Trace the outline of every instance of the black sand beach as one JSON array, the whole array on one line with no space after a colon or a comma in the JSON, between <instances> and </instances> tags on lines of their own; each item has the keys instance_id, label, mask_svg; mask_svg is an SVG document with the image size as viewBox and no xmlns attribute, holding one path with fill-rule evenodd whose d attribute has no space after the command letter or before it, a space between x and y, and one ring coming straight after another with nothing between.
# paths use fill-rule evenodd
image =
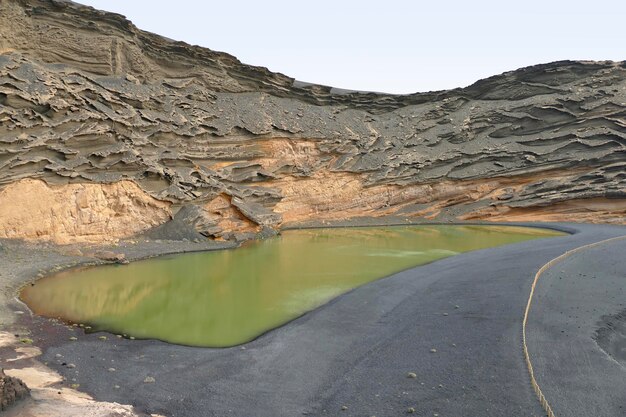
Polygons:
<instances>
[{"instance_id":1,"label":"black sand beach","mask_svg":"<svg viewBox=\"0 0 626 417\"><path fill-rule=\"evenodd\" d=\"M320 308L243 346L225 349L190 348L153 341L119 339L112 335L101 341L102 333L84 335L81 329L68 330L66 326L50 325L50 321L21 315L19 323L30 326L35 344L45 349L41 360L97 399L133 405L143 412L174 416L295 416L299 415L394 416L413 411L418 415L463 416L544 416L530 384L521 349L521 321L534 273L545 263L570 249L626 233L625 227L575 224L550 224L575 234L467 253L418 267L360 287ZM569 261L554 266L539 283L528 329L530 349L540 384L558 415L591 415L615 416L623 407L626 371L617 361L603 360L607 355L593 338L605 315L622 311L626 262L621 255L625 243L615 243L573 256ZM552 310L569 308L580 299L585 299L585 308L567 320L567 335L578 340L574 355L571 341L558 339L560 328L546 325L561 317ZM581 355L591 359L586 367L568 367L552 359L576 361ZM31 280L34 264L30 269L15 267L15 282ZM579 291L581 285L592 285L597 294L593 297ZM586 267L594 269L592 284L582 278ZM568 290L569 281L554 277L577 277L579 282ZM599 372L605 377L601 388L597 383ZM573 403L579 414L571 414ZM47 262L59 262L53 256ZM68 341L73 334L79 340Z\"/></svg>"}]
</instances>

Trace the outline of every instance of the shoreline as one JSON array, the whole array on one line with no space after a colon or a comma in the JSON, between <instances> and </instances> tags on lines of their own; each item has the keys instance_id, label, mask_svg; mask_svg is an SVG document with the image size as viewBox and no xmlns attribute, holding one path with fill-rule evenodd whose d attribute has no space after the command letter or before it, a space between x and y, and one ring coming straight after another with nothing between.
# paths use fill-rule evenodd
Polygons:
<instances>
[{"instance_id":1,"label":"shoreline","mask_svg":"<svg viewBox=\"0 0 626 417\"><path fill-rule=\"evenodd\" d=\"M419 226L483 226L533 228L558 231L566 234L575 234L576 230L562 226L518 223L497 224L485 222L461 222L457 223L441 222L397 223L392 218L392 223L379 224L373 223L341 224L286 228L279 231L276 235L268 238L279 236L281 232L292 230L332 229L353 228L400 227ZM16 291L14 301L27 310L31 317L36 317L43 320L57 320L68 327L78 325L82 329L83 325L92 326L88 323L77 323L59 318L55 319L50 317L40 316L32 311L26 302L21 300L20 295L23 289L29 285L33 285L41 279L64 272L106 265L115 264L116 262L97 260L82 263L60 269L53 268L51 272L42 276L36 276L22 284ZM133 257L128 259L129 262L136 262L163 257L218 250L233 250L266 238L258 238L242 241L232 245L209 242L209 248L204 248L169 252L165 251L160 253ZM187 347L216 349L238 347L254 341L275 330L315 310L320 309L338 297L350 293L359 287L357 286L346 291L328 300L311 310L306 311L299 315L275 327L268 329L251 339L234 345L225 347L190 345L179 343L172 343L156 338L148 338L134 337L129 340L155 341ZM449 257L437 259L421 264L402 269L378 278L374 281L385 279L408 270L427 265ZM102 330L96 330L88 332L84 328L85 334L105 333L112 335L117 335L114 331ZM460 253L467 253L490 248L483 248ZM540 239L559 236L536 237ZM207 246L207 242L202 242L203 246Z\"/></svg>"},{"instance_id":2,"label":"shoreline","mask_svg":"<svg viewBox=\"0 0 626 417\"><path fill-rule=\"evenodd\" d=\"M0 241L0 275L3 284L0 296L0 359L7 374L23 379L31 389L31 398L21 402L5 412L7 416L39 417L61 412L68 417L105 417L115 412L125 417L145 416L145 414L134 411L132 406L125 406L115 403L96 401L90 396L72 387L72 383L63 379L58 373L39 360L43 350L37 345L45 345L27 336L32 336L32 322L38 319L49 321L33 314L26 304L20 300L19 295L23 287L32 284L47 275L82 267L91 267L113 263L85 255L73 255L76 249L86 248L93 251L101 251L106 250L125 253L133 261L172 254L233 248L234 244L227 242L194 242L159 240L147 240L139 241L135 238L121 241L117 244L95 245L76 244L68 245L60 245L44 242L29 242L4 239ZM25 357L22 352L25 348L31 351L31 356ZM39 261L31 264L26 258ZM34 341L25 344L22 340ZM28 256L14 256L21 253ZM23 369L31 370L24 374ZM73 327L67 324L61 325L67 327Z\"/></svg>"},{"instance_id":3,"label":"shoreline","mask_svg":"<svg viewBox=\"0 0 626 417\"><path fill-rule=\"evenodd\" d=\"M40 319L44 321L49 319L26 316L31 314L26 305L19 300L18 295L22 287L40 278L36 274L41 274L42 264L48 268L48 273L79 267L91 266L108 263L103 261L85 260L80 257L67 256L68 246L34 244L15 242L3 242L2 261L6 262L5 256L7 250L12 251L32 252L33 255L48 253L49 257L39 264L26 266L24 260L18 260L12 279L4 286L0 303L3 319L3 330L9 330L23 338L28 325L24 322ZM130 262L160 256L207 250L231 249L237 246L230 244L208 244L204 243L160 241L159 243L144 240L131 244L121 241L119 245L103 247L98 245L97 250L123 250ZM343 224L319 224L323 228L346 227L430 225L434 224L453 225L475 225L533 227L557 230L572 234L563 237L572 236L580 232L577 224L530 223L498 223L476 222L444 223L428 223L418 222L389 224L390 219L376 223L374 218L366 222L353 222L349 225ZM341 299L348 297L360 288L356 288L334 299L312 311L278 328L270 330L252 341L234 348L221 348L227 350L238 349L248 344L255 344L260 339L267 338L268 333L278 332L295 322L302 321L305 317L336 303ZM164 343L153 340L137 340L131 341L138 346L142 344L154 345ZM61 339L47 343L40 343L44 346L44 354L56 343L62 343ZM13 310L27 309L27 313L6 315L9 307ZM0 272L4 278L7 266L0 263ZM17 337L16 343L12 344L12 348L24 348ZM623 227L606 225L597 227L623 229ZM400 275L408 271L426 266L420 266L391 275ZM6 317L17 316L15 320L10 320L8 329ZM214 348L188 348L190 349L206 349L214 352ZM99 332L80 337L93 336L94 339ZM4 352L1 356L6 360L8 355ZM54 327L73 327L62 324ZM37 362L37 355L29 359ZM301 229L314 228L310 225ZM283 230L292 230L295 228L291 227ZM390 278L386 277L377 281L381 281ZM38 342L29 347L36 347ZM450 258L456 258L462 255L457 255ZM66 268L59 268L60 264ZM97 414L83 414L98 416ZM59 385L58 380L54 385ZM7 350L5 345L3 351Z\"/></svg>"}]
</instances>

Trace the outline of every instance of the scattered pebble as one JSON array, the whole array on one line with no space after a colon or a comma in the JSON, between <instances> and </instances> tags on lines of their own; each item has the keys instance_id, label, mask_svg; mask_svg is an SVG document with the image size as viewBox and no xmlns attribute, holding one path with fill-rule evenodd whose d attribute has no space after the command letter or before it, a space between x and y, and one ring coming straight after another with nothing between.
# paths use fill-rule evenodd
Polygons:
<instances>
[{"instance_id":1,"label":"scattered pebble","mask_svg":"<svg viewBox=\"0 0 626 417\"><path fill-rule=\"evenodd\" d=\"M450 314L446 312L447 313L443 313L443 316L447 316Z\"/></svg>"},{"instance_id":2,"label":"scattered pebble","mask_svg":"<svg viewBox=\"0 0 626 417\"><path fill-rule=\"evenodd\" d=\"M67 368L70 368L71 369L76 367L76 365L72 363L68 363L70 364L67 364Z\"/></svg>"},{"instance_id":3,"label":"scattered pebble","mask_svg":"<svg viewBox=\"0 0 626 417\"><path fill-rule=\"evenodd\" d=\"M431 349L430 350L431 353L435 353L438 351L434 348L433 348Z\"/></svg>"},{"instance_id":4,"label":"scattered pebble","mask_svg":"<svg viewBox=\"0 0 626 417\"><path fill-rule=\"evenodd\" d=\"M348 407L344 405L341 407L342 412L343 411L344 411L348 409Z\"/></svg>"},{"instance_id":5,"label":"scattered pebble","mask_svg":"<svg viewBox=\"0 0 626 417\"><path fill-rule=\"evenodd\" d=\"M108 371L111 372L115 372L116 370L117 369L110 367L112 368L108 368Z\"/></svg>"},{"instance_id":6,"label":"scattered pebble","mask_svg":"<svg viewBox=\"0 0 626 417\"><path fill-rule=\"evenodd\" d=\"M24 338L20 339L20 342L24 344L32 344L33 342L33 340L29 338Z\"/></svg>"},{"instance_id":7,"label":"scattered pebble","mask_svg":"<svg viewBox=\"0 0 626 417\"><path fill-rule=\"evenodd\" d=\"M454 306L455 309L459 309L460 307L457 305Z\"/></svg>"},{"instance_id":8,"label":"scattered pebble","mask_svg":"<svg viewBox=\"0 0 626 417\"><path fill-rule=\"evenodd\" d=\"M101 340L107 340L107 336L99 336L98 338Z\"/></svg>"},{"instance_id":9,"label":"scattered pebble","mask_svg":"<svg viewBox=\"0 0 626 417\"><path fill-rule=\"evenodd\" d=\"M412 372L409 372L407 375L408 378L415 378L417 377L416 373Z\"/></svg>"},{"instance_id":10,"label":"scattered pebble","mask_svg":"<svg viewBox=\"0 0 626 417\"><path fill-rule=\"evenodd\" d=\"M73 389L78 389L80 386L80 384L76 383L72 384L69 386Z\"/></svg>"},{"instance_id":11,"label":"scattered pebble","mask_svg":"<svg viewBox=\"0 0 626 417\"><path fill-rule=\"evenodd\" d=\"M69 340L72 341L77 341L78 339L77 337L73 336L69 337Z\"/></svg>"},{"instance_id":12,"label":"scattered pebble","mask_svg":"<svg viewBox=\"0 0 626 417\"><path fill-rule=\"evenodd\" d=\"M118 385L114 385L115 390L116 389L120 389L120 386Z\"/></svg>"},{"instance_id":13,"label":"scattered pebble","mask_svg":"<svg viewBox=\"0 0 626 417\"><path fill-rule=\"evenodd\" d=\"M142 382L147 383L153 383L155 382L155 378L148 376L144 379L144 381Z\"/></svg>"},{"instance_id":14,"label":"scattered pebble","mask_svg":"<svg viewBox=\"0 0 626 417\"><path fill-rule=\"evenodd\" d=\"M415 408L411 407L410 406L407 410L407 413L415 413Z\"/></svg>"}]
</instances>

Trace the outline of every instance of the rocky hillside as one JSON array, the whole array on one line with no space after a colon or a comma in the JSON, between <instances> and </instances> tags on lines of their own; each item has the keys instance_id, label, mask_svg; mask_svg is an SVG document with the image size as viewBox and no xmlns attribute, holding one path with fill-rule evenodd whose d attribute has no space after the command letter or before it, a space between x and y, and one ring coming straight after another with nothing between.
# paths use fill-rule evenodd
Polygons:
<instances>
[{"instance_id":1,"label":"rocky hillside","mask_svg":"<svg viewBox=\"0 0 626 417\"><path fill-rule=\"evenodd\" d=\"M558 62L525 68L482 80L466 88L408 95L390 95L351 91L304 83L266 69L245 65L230 55L174 41L138 29L124 17L61 0L0 0L0 237L49 239L61 243L76 241L96 242L128 236L155 228L191 228L205 236L218 239L247 238L261 231L300 224L366 217L392 216L427 221L490 220L557 220L626 223L626 62Z\"/></svg>"}]
</instances>

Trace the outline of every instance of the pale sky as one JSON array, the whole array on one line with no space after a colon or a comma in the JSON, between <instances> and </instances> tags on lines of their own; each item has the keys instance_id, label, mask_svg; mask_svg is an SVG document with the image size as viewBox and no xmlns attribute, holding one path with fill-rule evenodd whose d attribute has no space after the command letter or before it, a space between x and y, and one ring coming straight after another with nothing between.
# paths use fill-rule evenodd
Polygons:
<instances>
[{"instance_id":1,"label":"pale sky","mask_svg":"<svg viewBox=\"0 0 626 417\"><path fill-rule=\"evenodd\" d=\"M248 64L262 66L300 80L342 88L397 93L409 93L466 86L482 78L525 66L565 59L620 61L626 59L626 0L499 0L404 0L328 0L302 1L292 0L222 1L176 0L78 0L84 4L125 15L140 28L171 38L229 53Z\"/></svg>"}]
</instances>

